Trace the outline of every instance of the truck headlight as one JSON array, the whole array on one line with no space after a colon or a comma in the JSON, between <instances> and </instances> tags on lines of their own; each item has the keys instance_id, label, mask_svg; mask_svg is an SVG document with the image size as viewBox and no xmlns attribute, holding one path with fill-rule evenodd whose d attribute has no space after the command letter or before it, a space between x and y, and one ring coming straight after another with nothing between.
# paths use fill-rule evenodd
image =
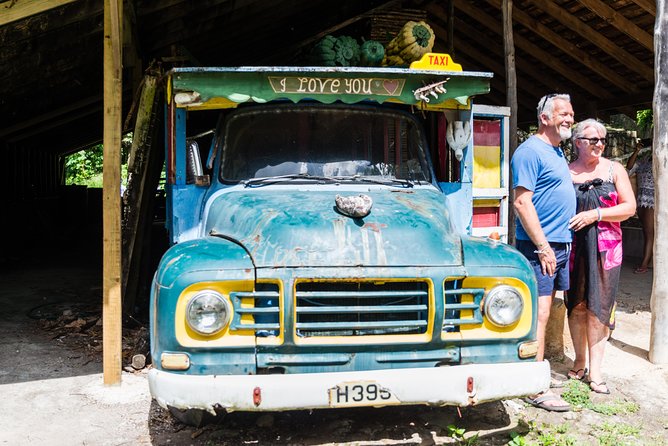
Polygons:
<instances>
[{"instance_id":1,"label":"truck headlight","mask_svg":"<svg viewBox=\"0 0 668 446\"><path fill-rule=\"evenodd\" d=\"M523 299L519 292L512 287L505 285L501 285L490 290L484 301L484 313L491 323L497 326L502 327L511 325L518 321L523 311Z\"/></svg>"},{"instance_id":2,"label":"truck headlight","mask_svg":"<svg viewBox=\"0 0 668 446\"><path fill-rule=\"evenodd\" d=\"M190 328L199 333L205 335L211 335L221 330L226 327L230 319L230 311L229 304L225 298L220 294L213 291L207 290L198 293L192 298L188 304L186 311L186 320Z\"/></svg>"}]
</instances>

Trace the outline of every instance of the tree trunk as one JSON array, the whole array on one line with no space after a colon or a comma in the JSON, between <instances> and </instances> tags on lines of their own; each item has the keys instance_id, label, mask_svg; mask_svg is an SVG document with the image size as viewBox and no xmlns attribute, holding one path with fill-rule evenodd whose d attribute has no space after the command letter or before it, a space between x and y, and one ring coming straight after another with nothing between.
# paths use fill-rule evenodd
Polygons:
<instances>
[{"instance_id":1,"label":"tree trunk","mask_svg":"<svg viewBox=\"0 0 668 446\"><path fill-rule=\"evenodd\" d=\"M664 176L668 159L668 143L666 136L668 129L668 59L665 54L668 49L668 15L666 11L666 0L656 0L656 15L654 32L655 84L653 110L654 127L653 142L653 170L655 185L655 213L654 266L653 285L651 299L651 310L652 314L649 359L652 363L661 364L668 362L668 275L663 273L668 270L668 254L664 255L668 246L664 232L668 237L668 227L664 225L658 225L658 221L667 221L668 215L668 193L663 195L663 191L668 191L668 175ZM667 114L664 120L664 110Z\"/></svg>"}]
</instances>

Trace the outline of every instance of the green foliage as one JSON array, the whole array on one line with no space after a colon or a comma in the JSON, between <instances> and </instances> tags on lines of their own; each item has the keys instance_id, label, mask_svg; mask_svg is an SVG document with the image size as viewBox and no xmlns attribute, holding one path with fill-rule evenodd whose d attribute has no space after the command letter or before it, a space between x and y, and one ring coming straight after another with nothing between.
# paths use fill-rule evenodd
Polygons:
<instances>
[{"instance_id":1,"label":"green foliage","mask_svg":"<svg viewBox=\"0 0 668 446\"><path fill-rule=\"evenodd\" d=\"M636 442L641 430L638 426L632 426L622 423L607 423L607 422L597 428L596 436L601 446L635 445L640 443Z\"/></svg>"},{"instance_id":2,"label":"green foliage","mask_svg":"<svg viewBox=\"0 0 668 446\"><path fill-rule=\"evenodd\" d=\"M65 158L64 169L65 185L84 185L90 188L101 188L103 184L103 144L98 144L91 147L69 155ZM128 174L127 167L127 160L132 142L132 132L124 135L121 141L121 182L126 187Z\"/></svg>"},{"instance_id":3,"label":"green foliage","mask_svg":"<svg viewBox=\"0 0 668 446\"><path fill-rule=\"evenodd\" d=\"M458 444L462 445L471 446L477 445L479 440L477 433L473 435L468 438L465 437L466 430L464 428L460 428L452 424L447 426L447 430L448 436L456 440Z\"/></svg>"},{"instance_id":4,"label":"green foliage","mask_svg":"<svg viewBox=\"0 0 668 446\"><path fill-rule=\"evenodd\" d=\"M526 446L529 444L524 436L515 431L511 431L510 434L511 439L508 443L509 446Z\"/></svg>"},{"instance_id":5,"label":"green foliage","mask_svg":"<svg viewBox=\"0 0 668 446\"><path fill-rule=\"evenodd\" d=\"M575 409L584 409L593 407L590 397L590 387L585 383L578 380L569 380L565 385L564 390L561 396L567 402Z\"/></svg>"},{"instance_id":6,"label":"green foliage","mask_svg":"<svg viewBox=\"0 0 668 446\"><path fill-rule=\"evenodd\" d=\"M572 435L567 435L568 427L567 423L555 426L547 424L543 424L539 429L534 422L527 423L525 426L522 426L522 419L517 427L525 427L529 430L523 435L515 431L510 432L511 439L507 444L511 446L579 446L580 443Z\"/></svg>"},{"instance_id":7,"label":"green foliage","mask_svg":"<svg viewBox=\"0 0 668 446\"><path fill-rule=\"evenodd\" d=\"M636 113L636 119L638 130L643 131L649 130L649 129L653 128L653 109L645 109L643 110L638 110Z\"/></svg>"},{"instance_id":8,"label":"green foliage","mask_svg":"<svg viewBox=\"0 0 668 446\"><path fill-rule=\"evenodd\" d=\"M625 401L618 398L610 402L606 403L594 404L592 405L591 409L596 412L609 416L614 415L621 415L637 413L639 410L639 406L636 402Z\"/></svg>"},{"instance_id":9,"label":"green foliage","mask_svg":"<svg viewBox=\"0 0 668 446\"><path fill-rule=\"evenodd\" d=\"M65 185L85 185L89 187L102 187L103 146L100 144L89 149L80 151L67 156L65 160Z\"/></svg>"},{"instance_id":10,"label":"green foliage","mask_svg":"<svg viewBox=\"0 0 668 446\"><path fill-rule=\"evenodd\" d=\"M610 416L615 415L634 414L640 409L637 403L616 399L610 402L600 403L594 404L590 398L591 393L589 386L584 382L576 380L570 380L566 383L564 392L562 394L562 398L569 403L576 409L590 409L595 412Z\"/></svg>"}]
</instances>

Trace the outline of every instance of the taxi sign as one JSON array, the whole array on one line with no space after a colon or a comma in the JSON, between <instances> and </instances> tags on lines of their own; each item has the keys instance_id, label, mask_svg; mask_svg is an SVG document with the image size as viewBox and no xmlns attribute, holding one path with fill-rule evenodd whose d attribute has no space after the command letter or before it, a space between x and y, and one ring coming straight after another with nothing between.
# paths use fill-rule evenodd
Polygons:
<instances>
[{"instance_id":1,"label":"taxi sign","mask_svg":"<svg viewBox=\"0 0 668 446\"><path fill-rule=\"evenodd\" d=\"M449 71L463 71L461 65L454 62L449 54L441 53L425 53L419 61L412 62L410 65L410 69L434 70Z\"/></svg>"}]
</instances>

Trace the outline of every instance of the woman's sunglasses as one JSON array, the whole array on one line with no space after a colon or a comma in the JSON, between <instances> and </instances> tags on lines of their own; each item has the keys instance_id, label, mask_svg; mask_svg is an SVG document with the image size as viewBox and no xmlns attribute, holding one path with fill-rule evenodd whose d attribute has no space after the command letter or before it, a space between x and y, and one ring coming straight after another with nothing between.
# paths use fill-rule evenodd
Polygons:
<instances>
[{"instance_id":1,"label":"woman's sunglasses","mask_svg":"<svg viewBox=\"0 0 668 446\"><path fill-rule=\"evenodd\" d=\"M606 145L607 141L608 140L604 137L605 138L590 138L580 137L576 139L582 140L586 140L592 145L596 145L599 141L604 145Z\"/></svg>"}]
</instances>

